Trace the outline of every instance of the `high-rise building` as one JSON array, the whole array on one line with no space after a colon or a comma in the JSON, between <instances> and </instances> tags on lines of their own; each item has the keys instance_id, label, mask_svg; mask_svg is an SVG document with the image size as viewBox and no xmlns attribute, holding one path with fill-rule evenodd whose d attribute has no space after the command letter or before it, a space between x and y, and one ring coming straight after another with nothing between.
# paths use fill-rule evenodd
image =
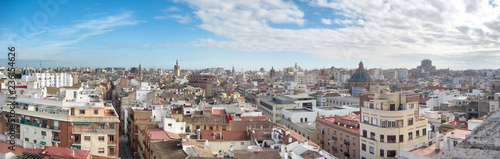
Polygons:
<instances>
[{"instance_id":1,"label":"high-rise building","mask_svg":"<svg viewBox=\"0 0 500 159\"><path fill-rule=\"evenodd\" d=\"M174 76L179 77L180 77L181 73L180 75L180 66L178 64L178 60L176 60L176 65L174 65Z\"/></svg>"},{"instance_id":2,"label":"high-rise building","mask_svg":"<svg viewBox=\"0 0 500 159\"><path fill-rule=\"evenodd\" d=\"M428 121L426 118L419 115L419 95L412 92L399 92L391 91L388 86L371 85L368 93L361 95L360 100L361 115L360 120L360 131L361 135L360 140L360 152L361 158L395 158L399 149L411 145L425 141L429 138L427 137Z\"/></svg>"}]
</instances>

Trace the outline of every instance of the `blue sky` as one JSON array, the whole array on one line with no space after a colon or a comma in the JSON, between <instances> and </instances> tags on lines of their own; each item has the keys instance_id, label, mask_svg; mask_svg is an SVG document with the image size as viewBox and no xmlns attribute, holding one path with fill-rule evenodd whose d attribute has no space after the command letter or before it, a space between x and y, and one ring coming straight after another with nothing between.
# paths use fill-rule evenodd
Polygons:
<instances>
[{"instance_id":1,"label":"blue sky","mask_svg":"<svg viewBox=\"0 0 500 159\"><path fill-rule=\"evenodd\" d=\"M262 67L268 70L272 67L279 69L292 66L297 62L299 66L308 69L332 67L356 68L361 59L367 68L415 68L422 59L431 59L438 68L465 69L500 68L500 12L497 1L487 0L472 2L458 2L451 4L444 1L385 1L381 0L355 1L302 0L298 1L268 0L182 0L126 1L111 0L103 1L50 0L28 1L6 0L0 2L0 30L1 34L0 47L15 46L18 51L18 66L39 67L41 60L43 67L80 67L84 66L99 67L129 67L136 66L140 63L147 68L163 68L172 69L177 58L182 68L197 69L212 67L223 67L229 70L233 65L238 70L256 70Z\"/></svg>"}]
</instances>

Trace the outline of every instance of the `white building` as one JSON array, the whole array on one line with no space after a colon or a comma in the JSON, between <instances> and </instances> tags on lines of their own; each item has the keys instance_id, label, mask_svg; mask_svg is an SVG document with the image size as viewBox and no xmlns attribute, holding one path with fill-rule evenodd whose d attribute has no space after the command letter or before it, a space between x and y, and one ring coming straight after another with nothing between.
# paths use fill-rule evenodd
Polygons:
<instances>
[{"instance_id":1,"label":"white building","mask_svg":"<svg viewBox=\"0 0 500 159\"><path fill-rule=\"evenodd\" d=\"M38 84L36 85L38 88L49 87L56 87L73 86L74 83L73 74L67 73L31 73L30 71L26 69L27 70L23 70L21 79L18 80L20 86L21 85L28 85L29 82L35 82Z\"/></svg>"},{"instance_id":2,"label":"white building","mask_svg":"<svg viewBox=\"0 0 500 159\"><path fill-rule=\"evenodd\" d=\"M169 118L164 118L163 121L163 129L168 132L172 132L178 134L185 133L186 123L184 122L179 122L175 120L177 119Z\"/></svg>"}]
</instances>

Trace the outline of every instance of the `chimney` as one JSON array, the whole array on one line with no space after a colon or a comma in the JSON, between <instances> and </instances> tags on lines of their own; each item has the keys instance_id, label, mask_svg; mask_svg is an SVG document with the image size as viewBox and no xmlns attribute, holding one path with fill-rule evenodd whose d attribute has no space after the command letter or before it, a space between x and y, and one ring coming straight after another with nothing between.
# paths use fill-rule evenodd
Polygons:
<instances>
[{"instance_id":1,"label":"chimney","mask_svg":"<svg viewBox=\"0 0 500 159\"><path fill-rule=\"evenodd\" d=\"M455 136L454 137L454 132L451 132L451 137L454 138Z\"/></svg>"},{"instance_id":2,"label":"chimney","mask_svg":"<svg viewBox=\"0 0 500 159\"><path fill-rule=\"evenodd\" d=\"M448 142L448 138L446 134L447 133L444 133L443 138L443 150L444 150L448 149L448 145L450 145L446 142Z\"/></svg>"},{"instance_id":3,"label":"chimney","mask_svg":"<svg viewBox=\"0 0 500 159\"><path fill-rule=\"evenodd\" d=\"M436 142L435 140L436 145L435 150L440 150L440 147L439 149L440 145L440 141L439 137L440 137L439 131L436 131Z\"/></svg>"},{"instance_id":4,"label":"chimney","mask_svg":"<svg viewBox=\"0 0 500 159\"><path fill-rule=\"evenodd\" d=\"M71 149L71 157L74 157L75 155L74 149Z\"/></svg>"},{"instance_id":5,"label":"chimney","mask_svg":"<svg viewBox=\"0 0 500 159\"><path fill-rule=\"evenodd\" d=\"M291 143L292 142L292 138L293 137L289 136L288 141L288 143Z\"/></svg>"}]
</instances>

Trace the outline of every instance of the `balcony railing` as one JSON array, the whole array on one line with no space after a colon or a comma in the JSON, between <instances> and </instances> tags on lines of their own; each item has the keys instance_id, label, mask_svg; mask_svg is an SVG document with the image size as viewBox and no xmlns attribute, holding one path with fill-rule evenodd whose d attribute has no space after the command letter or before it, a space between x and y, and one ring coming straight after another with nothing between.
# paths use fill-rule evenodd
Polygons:
<instances>
[{"instance_id":1,"label":"balcony railing","mask_svg":"<svg viewBox=\"0 0 500 159\"><path fill-rule=\"evenodd\" d=\"M332 136L333 141L334 140L337 140L337 136Z\"/></svg>"},{"instance_id":2,"label":"balcony railing","mask_svg":"<svg viewBox=\"0 0 500 159\"><path fill-rule=\"evenodd\" d=\"M348 140L344 140L344 144L347 145L351 144L350 143Z\"/></svg>"},{"instance_id":3,"label":"balcony railing","mask_svg":"<svg viewBox=\"0 0 500 159\"><path fill-rule=\"evenodd\" d=\"M344 156L349 157L350 157L350 154L348 152L344 152Z\"/></svg>"},{"instance_id":4,"label":"balcony railing","mask_svg":"<svg viewBox=\"0 0 500 159\"><path fill-rule=\"evenodd\" d=\"M86 133L95 133L112 134L117 134L116 129L74 129L71 131L75 134Z\"/></svg>"}]
</instances>

